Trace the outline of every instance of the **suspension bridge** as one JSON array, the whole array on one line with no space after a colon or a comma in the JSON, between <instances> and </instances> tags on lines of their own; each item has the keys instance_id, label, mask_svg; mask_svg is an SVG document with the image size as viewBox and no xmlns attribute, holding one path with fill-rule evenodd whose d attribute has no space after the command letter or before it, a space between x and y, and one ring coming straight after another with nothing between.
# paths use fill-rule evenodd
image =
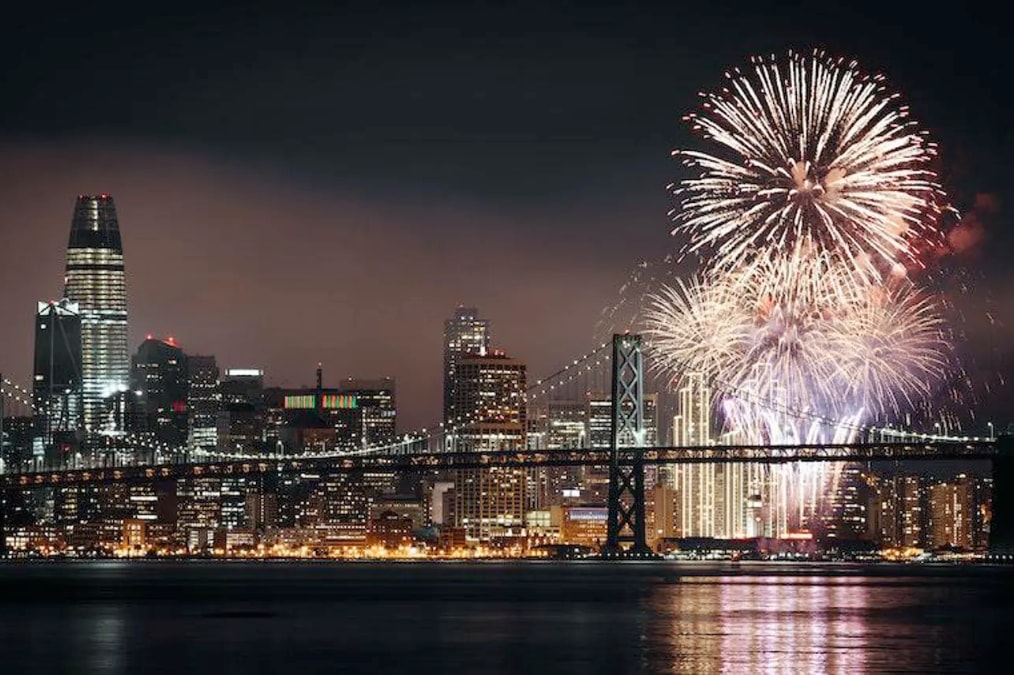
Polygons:
<instances>
[{"instance_id":1,"label":"suspension bridge","mask_svg":"<svg viewBox=\"0 0 1014 675\"><path fill-rule=\"evenodd\" d=\"M526 389L528 415L544 415L553 401L576 401L597 395L610 411L601 438L587 438L578 446L532 435L525 447L475 448L462 433L476 420L465 418L405 435L391 443L310 453L256 453L223 451L213 448L173 448L141 435L123 434L108 440L118 448L131 450L96 457L77 465L35 470L5 465L0 481L0 492L59 486L169 481L182 479L309 472L352 473L373 470L405 471L506 468L601 467L608 469L607 536L602 555L614 558L641 558L651 556L645 536L645 466L693 463L781 464L807 462L835 462L985 460L992 462L994 483L993 516L990 538L991 555L1014 555L1014 445L1008 437L986 438L914 433L892 428L858 427L849 430L848 442L782 445L718 444L703 446L663 445L646 423L648 401L666 390L664 384L647 393L644 349L640 335L620 334ZM29 391L4 378L2 390L4 404L27 413L35 410ZM819 423L831 423L807 411L790 411ZM659 403L656 397L651 415L657 414ZM711 383L720 391L723 383Z\"/></svg>"}]
</instances>

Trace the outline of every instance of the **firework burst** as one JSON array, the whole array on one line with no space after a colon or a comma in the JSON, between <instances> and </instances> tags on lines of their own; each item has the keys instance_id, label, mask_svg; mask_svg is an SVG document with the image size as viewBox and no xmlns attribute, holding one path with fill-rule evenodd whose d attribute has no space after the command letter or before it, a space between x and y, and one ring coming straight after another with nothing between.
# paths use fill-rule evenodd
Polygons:
<instances>
[{"instance_id":1,"label":"firework burst","mask_svg":"<svg viewBox=\"0 0 1014 675\"><path fill-rule=\"evenodd\" d=\"M688 252L709 253L709 266L726 270L740 266L744 258L807 247L854 266L863 276L875 280L911 265L927 239L940 239L934 225L944 196L930 167L936 150L880 76L863 75L855 63L817 53L810 57L791 53L787 61L755 59L747 73L737 69L727 73L727 87L704 95L703 111L686 117L695 131L712 143L713 151L678 150L673 153L695 174L672 188L680 206L671 213L675 223L674 232L689 235Z\"/></svg>"},{"instance_id":2,"label":"firework burst","mask_svg":"<svg viewBox=\"0 0 1014 675\"><path fill-rule=\"evenodd\" d=\"M806 261L781 260L772 257L727 274L702 276L664 288L651 295L645 315L647 334L653 349L655 366L676 375L698 371L714 382L715 398L737 401L723 410L730 423L756 442L827 442L840 437L843 419L853 433L860 418L880 419L900 413L928 395L950 370L949 343L932 297L921 295L907 279L878 287L854 282L853 269L817 258ZM797 283L782 283L796 273Z\"/></svg>"}]
</instances>

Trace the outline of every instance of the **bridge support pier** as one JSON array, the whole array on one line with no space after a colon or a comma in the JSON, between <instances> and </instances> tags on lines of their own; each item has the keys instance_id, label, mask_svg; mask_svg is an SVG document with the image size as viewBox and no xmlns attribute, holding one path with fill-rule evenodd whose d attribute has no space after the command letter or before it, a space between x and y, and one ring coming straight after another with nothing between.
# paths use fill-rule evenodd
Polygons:
<instances>
[{"instance_id":1,"label":"bridge support pier","mask_svg":"<svg viewBox=\"0 0 1014 675\"><path fill-rule=\"evenodd\" d=\"M1014 436L1002 435L996 439L996 454L992 461L992 514L989 537L989 557L997 561L1014 563Z\"/></svg>"},{"instance_id":2,"label":"bridge support pier","mask_svg":"<svg viewBox=\"0 0 1014 675\"><path fill-rule=\"evenodd\" d=\"M643 459L639 455L630 463L620 464L619 448L643 447L645 440L643 417L643 360L641 335L618 334L613 336L612 416L608 506L607 539L601 553L603 558L620 559L643 559L655 556L646 543L645 523L644 468Z\"/></svg>"}]
</instances>

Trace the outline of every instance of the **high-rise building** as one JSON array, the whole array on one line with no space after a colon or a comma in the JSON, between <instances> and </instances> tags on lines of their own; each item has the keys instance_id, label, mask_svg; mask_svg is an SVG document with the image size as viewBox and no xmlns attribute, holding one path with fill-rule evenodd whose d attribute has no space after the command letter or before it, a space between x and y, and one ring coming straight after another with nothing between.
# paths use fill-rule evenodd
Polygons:
<instances>
[{"instance_id":1,"label":"high-rise building","mask_svg":"<svg viewBox=\"0 0 1014 675\"><path fill-rule=\"evenodd\" d=\"M717 465L712 463L674 465L668 469L671 484L677 495L679 505L677 510L678 534L684 537L716 537L720 528L718 502ZM682 447L706 446L711 444L711 391L701 373L687 373L683 379L683 384L678 393L678 411L673 420L673 444Z\"/></svg>"},{"instance_id":2,"label":"high-rise building","mask_svg":"<svg viewBox=\"0 0 1014 675\"><path fill-rule=\"evenodd\" d=\"M31 415L3 417L0 427L0 461L5 472L17 468L26 468L27 463L31 460L35 418Z\"/></svg>"},{"instance_id":3,"label":"high-rise building","mask_svg":"<svg viewBox=\"0 0 1014 675\"><path fill-rule=\"evenodd\" d=\"M149 336L140 346L132 359L131 388L139 398L139 404L144 428L140 430L149 433L158 444L181 449L186 444L188 436L188 412L187 408L189 372L187 356L171 337L164 340L156 339Z\"/></svg>"},{"instance_id":4,"label":"high-rise building","mask_svg":"<svg viewBox=\"0 0 1014 675\"><path fill-rule=\"evenodd\" d=\"M36 410L33 454L35 463L53 467L72 465L79 448L83 424L82 335L82 323L78 306L65 299L58 302L39 303L35 323L35 340L33 397Z\"/></svg>"},{"instance_id":5,"label":"high-rise building","mask_svg":"<svg viewBox=\"0 0 1014 675\"><path fill-rule=\"evenodd\" d=\"M217 429L218 415L221 408L221 396L219 384L220 373L214 356L206 355L189 355L187 359L188 379L188 394L189 434L188 445L191 450L210 449L217 447Z\"/></svg>"},{"instance_id":6,"label":"high-rise building","mask_svg":"<svg viewBox=\"0 0 1014 675\"><path fill-rule=\"evenodd\" d=\"M528 443L530 449L586 448L586 402L582 400L550 400L536 410L529 408L528 413L529 430ZM581 482L581 467L541 467L535 471L537 484L536 507L540 509L555 505L561 505L579 490Z\"/></svg>"},{"instance_id":7,"label":"high-rise building","mask_svg":"<svg viewBox=\"0 0 1014 675\"><path fill-rule=\"evenodd\" d=\"M909 475L896 478L899 484L897 490L900 504L902 547L924 547L926 540L926 514L925 505L926 499L925 478L917 475Z\"/></svg>"},{"instance_id":8,"label":"high-rise building","mask_svg":"<svg viewBox=\"0 0 1014 675\"><path fill-rule=\"evenodd\" d=\"M859 463L849 463L842 468L832 492L829 505L822 517L824 537L842 540L863 538L869 530L868 515L868 505L870 500L869 485L866 467Z\"/></svg>"},{"instance_id":9,"label":"high-rise building","mask_svg":"<svg viewBox=\"0 0 1014 675\"><path fill-rule=\"evenodd\" d=\"M220 384L221 399L224 404L235 403L259 403L264 389L264 373L263 369L245 368L226 369L225 375Z\"/></svg>"},{"instance_id":10,"label":"high-rise building","mask_svg":"<svg viewBox=\"0 0 1014 675\"><path fill-rule=\"evenodd\" d=\"M262 450L264 445L266 416L264 398L264 372L260 369L241 368L243 369L227 369L225 375L220 384L221 404L218 419L218 449L229 452L252 452Z\"/></svg>"},{"instance_id":11,"label":"high-rise building","mask_svg":"<svg viewBox=\"0 0 1014 675\"><path fill-rule=\"evenodd\" d=\"M925 478L917 475L900 475L876 476L871 482L871 493L869 501L868 530L872 538L885 548L922 548L925 543Z\"/></svg>"},{"instance_id":12,"label":"high-rise building","mask_svg":"<svg viewBox=\"0 0 1014 675\"><path fill-rule=\"evenodd\" d=\"M589 449L610 449L612 441L612 400L610 394L601 392L588 392L586 396L586 427L585 438ZM580 467L580 480L579 497L583 503L595 505L605 505L608 499L609 481L609 465Z\"/></svg>"},{"instance_id":13,"label":"high-rise building","mask_svg":"<svg viewBox=\"0 0 1014 675\"><path fill-rule=\"evenodd\" d=\"M67 252L65 296L79 307L81 322L81 366L83 397L83 417L86 434L96 434L109 429L106 417L106 401L112 394L127 390L130 364L127 340L127 306L123 250L114 201L109 194L79 196L76 202Z\"/></svg>"},{"instance_id":14,"label":"high-rise building","mask_svg":"<svg viewBox=\"0 0 1014 675\"><path fill-rule=\"evenodd\" d=\"M935 548L949 546L971 551L974 545L974 482L968 475L962 474L949 481L940 481L928 487L928 517L927 548Z\"/></svg>"},{"instance_id":15,"label":"high-rise building","mask_svg":"<svg viewBox=\"0 0 1014 675\"><path fill-rule=\"evenodd\" d=\"M332 399L353 399L356 406L339 412L345 413L350 423L352 445L356 447L380 446L394 443L396 439L396 413L395 382L393 378L368 379L348 378L343 381L337 396L322 397L325 405ZM399 477L397 471L374 469L363 473L362 482L368 496L372 498L376 495L396 491ZM401 477L408 481L412 478L406 473Z\"/></svg>"},{"instance_id":16,"label":"high-rise building","mask_svg":"<svg viewBox=\"0 0 1014 675\"><path fill-rule=\"evenodd\" d=\"M451 424L462 417L462 411L456 409L455 378L456 366L462 356L468 354L485 355L489 349L490 341L489 320L479 319L477 308L468 308L458 306L454 317L445 321L443 346L444 350L443 368L444 384L444 424Z\"/></svg>"},{"instance_id":17,"label":"high-rise building","mask_svg":"<svg viewBox=\"0 0 1014 675\"><path fill-rule=\"evenodd\" d=\"M458 449L479 450L521 450L526 448L526 367L524 363L497 352L483 355L475 353L460 354L455 364L452 407L469 422L458 426L450 442ZM467 536L474 540L488 540L493 537L519 534L524 526L524 514L534 495L529 471L521 469L457 470L455 480L455 514L457 526L465 528Z\"/></svg>"},{"instance_id":18,"label":"high-rise building","mask_svg":"<svg viewBox=\"0 0 1014 675\"><path fill-rule=\"evenodd\" d=\"M352 412L353 443L358 446L367 446L380 445L394 442L396 437L396 411L395 382L393 378L368 379L347 378L342 384L334 399L353 397L356 403L355 407L346 409ZM325 393L321 405L327 408L331 401Z\"/></svg>"}]
</instances>

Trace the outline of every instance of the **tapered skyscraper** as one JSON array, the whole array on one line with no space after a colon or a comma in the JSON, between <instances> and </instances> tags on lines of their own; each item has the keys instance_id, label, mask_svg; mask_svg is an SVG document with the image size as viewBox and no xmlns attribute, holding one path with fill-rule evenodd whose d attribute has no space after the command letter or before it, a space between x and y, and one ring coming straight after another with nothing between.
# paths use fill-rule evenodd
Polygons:
<instances>
[{"instance_id":1,"label":"tapered skyscraper","mask_svg":"<svg viewBox=\"0 0 1014 675\"><path fill-rule=\"evenodd\" d=\"M81 366L85 433L93 434L106 430L106 399L116 392L126 390L129 380L130 362L127 339L127 310L123 251L114 202L110 195L79 195L75 207L67 253L65 297L78 305L81 318Z\"/></svg>"}]
</instances>

